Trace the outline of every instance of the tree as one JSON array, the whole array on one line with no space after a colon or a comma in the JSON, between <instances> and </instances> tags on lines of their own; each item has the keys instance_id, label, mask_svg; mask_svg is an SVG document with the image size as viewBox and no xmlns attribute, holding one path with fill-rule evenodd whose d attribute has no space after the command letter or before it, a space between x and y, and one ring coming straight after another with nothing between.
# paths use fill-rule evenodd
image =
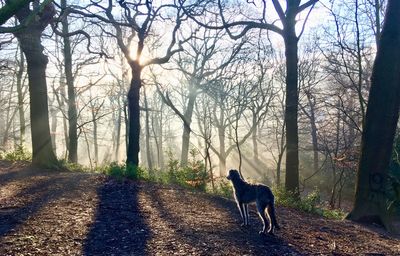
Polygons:
<instances>
[{"instance_id":1,"label":"tree","mask_svg":"<svg viewBox=\"0 0 400 256\"><path fill-rule=\"evenodd\" d=\"M261 4L262 8L261 17L254 17L254 15L244 15L246 20L242 20L230 22L225 18L224 11L224 7L220 0L218 0L218 9L222 26L209 26L198 21L192 13L188 15L199 24L210 29L226 29L231 38L236 39L240 38L246 35L249 30L256 29L263 29L272 31L280 35L283 39L285 48L286 66L286 102L285 114L286 136L286 169L285 184L286 190L291 191L298 195L299 181L298 135L298 125L297 121L298 115L298 104L299 100L298 91L298 42L303 32L308 17L311 11L318 0L309 0L302 4L300 0L286 0L286 11L284 11L279 0L272 0L274 8L282 24L282 28L277 26L272 22L267 22L267 2L263 0ZM308 8L309 10L300 33L296 34L296 16ZM196 5L201 5L196 3L183 9L188 13L195 9ZM237 34L232 33L233 29L241 29ZM251 19L246 18L253 16Z\"/></svg>"},{"instance_id":2,"label":"tree","mask_svg":"<svg viewBox=\"0 0 400 256\"><path fill-rule=\"evenodd\" d=\"M74 80L72 68L72 55L71 44L69 36L69 28L68 17L67 15L61 20L62 28L63 49L64 63L64 69L66 81L68 97L68 124L69 122L68 131L69 144L68 149L69 149L68 160L73 163L77 163L78 159L78 153L77 155L78 146L78 142L77 125L78 119L76 103L76 97L74 85ZM61 8L65 10L67 7L67 0L61 0Z\"/></svg>"},{"instance_id":3,"label":"tree","mask_svg":"<svg viewBox=\"0 0 400 256\"><path fill-rule=\"evenodd\" d=\"M377 221L382 223L388 230L392 230L386 203L386 194L388 182L388 167L391 156L396 128L399 116L400 100L400 47L400 25L400 1L393 0L389 0L376 57L373 67L371 82L371 86L367 108L365 122L365 127L362 136L362 140L361 155L359 165L354 206L347 218L352 220L371 223Z\"/></svg>"},{"instance_id":4,"label":"tree","mask_svg":"<svg viewBox=\"0 0 400 256\"><path fill-rule=\"evenodd\" d=\"M53 165L57 163L56 157L52 148L49 123L48 102L47 94L46 71L48 60L47 56L43 52L43 47L41 43L42 32L46 28L54 14L54 8L51 3L46 5L37 17L29 23L26 27L21 29L14 33L18 39L22 50L26 58L28 78L29 82L30 102L31 134L32 138L32 163L36 165L45 166ZM40 7L39 1L34 1L33 10L26 6L17 12L16 16L20 24L24 24L27 18L36 10Z\"/></svg>"},{"instance_id":5,"label":"tree","mask_svg":"<svg viewBox=\"0 0 400 256\"><path fill-rule=\"evenodd\" d=\"M102 27L104 34L114 37L116 41L131 69L131 79L127 97L128 99L128 112L129 118L128 131L127 154L126 163L137 167L139 163L140 139L140 90L143 85L142 76L143 69L154 64L162 64L168 62L172 55L182 50L181 45L184 42L177 42L177 32L181 25L184 15L181 10L173 2L168 4L161 4L151 1L118 1L122 12L121 17L115 15L115 6L113 0L108 0L104 7L101 2L91 1L90 6L83 11L78 9L71 11L84 16L96 19L111 25L114 31L109 33L108 28ZM143 56L145 51L146 41L150 35L154 32L154 26L160 22L163 24L169 20L173 24L173 28L170 34L170 40L164 55L161 57L155 57L144 60ZM135 44L134 48L131 44ZM174 47L177 43L178 47ZM125 31L130 33L124 33Z\"/></svg>"},{"instance_id":6,"label":"tree","mask_svg":"<svg viewBox=\"0 0 400 256\"><path fill-rule=\"evenodd\" d=\"M196 33L196 37L186 43L187 46L185 50L178 54L175 59L175 64L178 70L183 76L183 83L186 87L183 97L184 101L183 111L180 111L170 98L168 93L165 95L161 94L162 99L175 113L183 122L182 144L181 151L181 166L186 166L188 163L189 149L192 119L196 101L199 94L203 93L212 82L226 72L226 67L234 62L244 43L244 40L236 45L229 44L223 39L224 35L223 31L218 31L199 28L195 28L192 33ZM160 89L158 93L162 93Z\"/></svg>"}]
</instances>

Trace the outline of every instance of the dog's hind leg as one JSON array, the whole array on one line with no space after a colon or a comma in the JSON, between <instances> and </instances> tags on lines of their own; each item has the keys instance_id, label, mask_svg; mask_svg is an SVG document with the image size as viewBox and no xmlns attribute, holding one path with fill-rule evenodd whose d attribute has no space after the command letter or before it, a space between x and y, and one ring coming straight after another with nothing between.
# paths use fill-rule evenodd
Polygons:
<instances>
[{"instance_id":1,"label":"dog's hind leg","mask_svg":"<svg viewBox=\"0 0 400 256\"><path fill-rule=\"evenodd\" d=\"M259 215L262 220L263 224L263 230L259 232L260 234L265 233L266 233L266 225L270 224L269 223L267 219L265 214L265 210L267 206L264 202L257 200L256 202L257 210Z\"/></svg>"},{"instance_id":2,"label":"dog's hind leg","mask_svg":"<svg viewBox=\"0 0 400 256\"><path fill-rule=\"evenodd\" d=\"M274 232L274 228L275 229L279 230L280 228L277 222L276 217L274 203L273 201L272 203L268 205L267 209L267 213L271 221L270 230L267 232L272 234Z\"/></svg>"}]
</instances>

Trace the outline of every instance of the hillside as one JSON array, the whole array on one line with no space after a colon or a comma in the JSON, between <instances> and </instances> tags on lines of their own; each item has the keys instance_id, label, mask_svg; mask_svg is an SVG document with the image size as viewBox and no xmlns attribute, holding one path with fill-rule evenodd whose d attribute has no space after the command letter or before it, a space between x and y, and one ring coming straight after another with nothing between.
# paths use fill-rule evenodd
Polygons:
<instances>
[{"instance_id":1,"label":"hillside","mask_svg":"<svg viewBox=\"0 0 400 256\"><path fill-rule=\"evenodd\" d=\"M282 228L274 237L257 235L262 226L254 207L251 208L251 228L241 228L239 213L233 201L175 187L152 183L131 181L117 181L104 175L72 172L58 172L33 168L24 163L13 163L1 161L0 166L0 255L400 255L400 239L392 238L377 228L366 228L352 222L329 220L290 209L277 207L277 216Z\"/></svg>"}]
</instances>

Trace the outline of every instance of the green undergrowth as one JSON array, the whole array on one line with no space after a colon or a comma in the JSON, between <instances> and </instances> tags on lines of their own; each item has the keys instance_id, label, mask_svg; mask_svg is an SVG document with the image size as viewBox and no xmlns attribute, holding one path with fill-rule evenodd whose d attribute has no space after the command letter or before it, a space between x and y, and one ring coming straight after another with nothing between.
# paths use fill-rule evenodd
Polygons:
<instances>
[{"instance_id":1,"label":"green undergrowth","mask_svg":"<svg viewBox=\"0 0 400 256\"><path fill-rule=\"evenodd\" d=\"M211 194L212 194L226 198L233 199L233 188L229 181L224 178L220 179L216 179L215 182L214 188L213 188L210 186L207 187L207 192Z\"/></svg>"},{"instance_id":2,"label":"green undergrowth","mask_svg":"<svg viewBox=\"0 0 400 256\"><path fill-rule=\"evenodd\" d=\"M201 162L191 160L186 167L181 167L178 160L170 158L165 171L156 170L150 171L146 168L129 166L128 168L123 164L112 163L108 165L97 168L96 171L102 173L112 176L118 179L125 178L156 182L164 184L172 184L187 188L205 192L227 198L232 198L233 190L230 182L224 179L216 179L214 183L214 188L211 187L208 176ZM343 219L347 213L340 210L330 209L321 205L320 192L316 189L299 199L292 193L288 192L283 188L274 188L273 191L277 205L298 209L305 212L325 217L331 219Z\"/></svg>"},{"instance_id":3,"label":"green undergrowth","mask_svg":"<svg viewBox=\"0 0 400 256\"><path fill-rule=\"evenodd\" d=\"M191 152L191 158L186 166L181 167L178 160L173 158L172 154L169 154L169 159L167 164L165 170L154 169L150 170L141 166L125 165L127 164L113 162L109 164L100 167L96 167L93 171L98 173L102 173L114 177L118 179L127 178L135 180L140 180L156 182L166 184L172 184L195 190L206 191L207 186L209 179L208 173L206 172L205 167L202 161L196 159L197 152L193 150Z\"/></svg>"},{"instance_id":4,"label":"green undergrowth","mask_svg":"<svg viewBox=\"0 0 400 256\"><path fill-rule=\"evenodd\" d=\"M5 160L13 162L20 161L31 161L32 159L32 155L26 148L22 146L18 146L15 150L6 152L0 152L0 158L1 160Z\"/></svg>"},{"instance_id":5,"label":"green undergrowth","mask_svg":"<svg viewBox=\"0 0 400 256\"><path fill-rule=\"evenodd\" d=\"M136 180L141 180L161 183L164 184L174 184L186 188L205 192L215 195L227 198L233 198L233 190L231 184L224 178L220 178L214 179L214 186L211 186L211 180L202 161L197 158L198 152L192 150L190 159L187 166L182 167L179 161L172 156L172 154L168 154L169 158L165 170L157 170L159 169L150 170L142 167L132 166L121 163L114 162L91 169L83 165L72 163L65 160L59 160L58 167L61 169L66 169L72 171L100 173L111 176L117 179L122 179L126 178ZM291 193L285 191L282 187L273 189L277 205L299 209L306 212L326 217L332 219L342 219L345 215L344 211L336 210L331 210L321 205L319 191L315 190L299 199ZM23 147L19 147L15 150L10 152L0 152L0 160L14 161L31 161L32 157L31 153ZM396 200L393 205L398 203Z\"/></svg>"},{"instance_id":6,"label":"green undergrowth","mask_svg":"<svg viewBox=\"0 0 400 256\"><path fill-rule=\"evenodd\" d=\"M347 215L344 211L336 209L329 209L321 204L320 193L318 189L315 189L311 192L304 196L300 199L291 192L286 191L283 187L276 187L272 190L275 196L276 204L287 207L298 209L305 212L315 214L326 218L333 219L342 219Z\"/></svg>"},{"instance_id":7,"label":"green undergrowth","mask_svg":"<svg viewBox=\"0 0 400 256\"><path fill-rule=\"evenodd\" d=\"M151 170L141 167L131 166L115 162L95 168L92 172L101 173L111 176L117 179L122 179L126 178L134 180L140 180L160 183L165 184L171 184L190 189L206 192L210 194L232 199L233 191L231 183L224 179L215 179L214 188L211 187L209 177L205 170L204 165L199 161L192 159L186 167L181 167L179 161L170 157L165 171L157 170ZM316 189L299 199L291 192L287 192L283 187L278 188L273 188L273 191L277 205L298 209L304 212L319 215L331 219L344 219L345 212L338 210L332 210L321 205L320 192ZM87 168L76 164L65 163L65 167L74 171L91 171Z\"/></svg>"}]
</instances>

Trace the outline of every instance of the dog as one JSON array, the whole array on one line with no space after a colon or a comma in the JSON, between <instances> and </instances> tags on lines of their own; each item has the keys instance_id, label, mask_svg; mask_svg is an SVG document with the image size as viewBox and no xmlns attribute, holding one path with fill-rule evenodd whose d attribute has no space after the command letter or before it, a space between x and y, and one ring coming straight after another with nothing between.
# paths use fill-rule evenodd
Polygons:
<instances>
[{"instance_id":1,"label":"dog","mask_svg":"<svg viewBox=\"0 0 400 256\"><path fill-rule=\"evenodd\" d=\"M274 196L271 190L268 186L261 184L251 184L245 181L237 170L231 169L228 173L227 179L231 181L234 189L234 196L240 212L243 221L242 226L249 226L249 220L248 205L249 203L256 202L257 211L263 223L263 230L258 233L263 234L273 234L275 229L279 230L280 228L277 222L275 212L274 200ZM269 223L268 232L266 229L267 223ZM266 217L267 212L268 221Z\"/></svg>"}]
</instances>

